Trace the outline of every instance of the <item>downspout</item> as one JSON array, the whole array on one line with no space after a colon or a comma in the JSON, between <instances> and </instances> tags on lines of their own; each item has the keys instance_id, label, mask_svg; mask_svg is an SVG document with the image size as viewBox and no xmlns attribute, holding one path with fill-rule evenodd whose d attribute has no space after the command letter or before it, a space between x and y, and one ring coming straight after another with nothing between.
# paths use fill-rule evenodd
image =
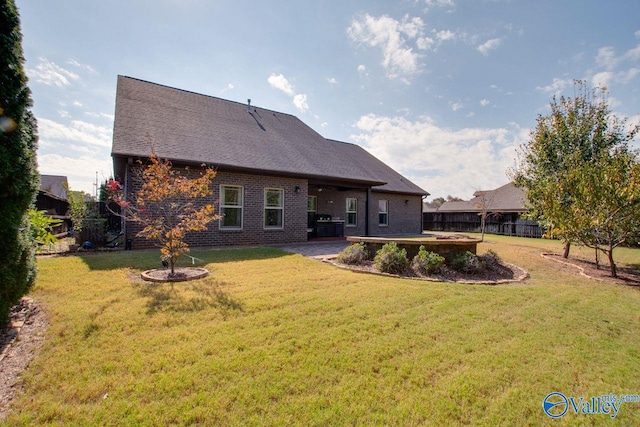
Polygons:
<instances>
[{"instance_id":1,"label":"downspout","mask_svg":"<svg viewBox=\"0 0 640 427\"><path fill-rule=\"evenodd\" d=\"M369 186L366 191L365 215L365 236L369 236L370 235L369 224L369 219L370 205L369 207L370 201L371 189Z\"/></svg>"}]
</instances>

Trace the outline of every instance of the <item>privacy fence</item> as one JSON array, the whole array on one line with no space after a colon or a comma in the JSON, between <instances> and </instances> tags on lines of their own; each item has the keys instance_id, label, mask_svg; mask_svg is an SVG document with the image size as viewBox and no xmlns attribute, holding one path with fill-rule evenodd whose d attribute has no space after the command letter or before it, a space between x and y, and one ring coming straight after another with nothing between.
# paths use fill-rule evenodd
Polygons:
<instances>
[{"instance_id":1,"label":"privacy fence","mask_svg":"<svg viewBox=\"0 0 640 427\"><path fill-rule=\"evenodd\" d=\"M433 231L476 232L481 232L481 217L478 213L468 212L425 212L423 215L423 229ZM544 234L544 230L539 226L537 222L525 220L516 213L492 213L486 218L485 225L485 233L513 236L539 238Z\"/></svg>"}]
</instances>

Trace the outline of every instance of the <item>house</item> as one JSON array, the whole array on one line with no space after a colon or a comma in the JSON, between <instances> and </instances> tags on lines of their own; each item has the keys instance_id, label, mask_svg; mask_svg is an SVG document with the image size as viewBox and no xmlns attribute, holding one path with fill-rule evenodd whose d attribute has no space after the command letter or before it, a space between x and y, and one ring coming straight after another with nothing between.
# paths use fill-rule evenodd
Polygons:
<instances>
[{"instance_id":1,"label":"house","mask_svg":"<svg viewBox=\"0 0 640 427\"><path fill-rule=\"evenodd\" d=\"M425 209L423 215L424 222L423 226L425 230L442 231L481 232L481 219L483 212L487 215L484 228L487 233L529 237L541 237L544 232L536 222L527 220L521 217L527 212L525 201L526 197L524 191L510 182L496 189L487 191L476 191L472 199L468 201L448 201L436 208Z\"/></svg>"},{"instance_id":2,"label":"house","mask_svg":"<svg viewBox=\"0 0 640 427\"><path fill-rule=\"evenodd\" d=\"M254 106L195 93L123 76L118 76L112 152L115 177L124 183L125 194L135 192L131 178L138 159L148 158L152 148L159 157L171 160L174 167L198 166L204 163L217 169L213 199L217 212L223 215L222 219L212 222L207 231L188 236L187 242L194 245L219 245L305 242L312 237L363 235L419 234L422 230L422 198L428 193L357 145L324 138L295 116ZM126 238L132 240L133 248L150 244L136 237L136 224L126 224Z\"/></svg>"},{"instance_id":3,"label":"house","mask_svg":"<svg viewBox=\"0 0 640 427\"><path fill-rule=\"evenodd\" d=\"M45 211L47 215L55 219L59 219L64 222L54 228L53 233L57 235L67 232L71 227L71 218L69 212L69 205L67 195L68 182L66 176L44 175L40 175L40 188L36 197L35 208L39 211Z\"/></svg>"}]
</instances>

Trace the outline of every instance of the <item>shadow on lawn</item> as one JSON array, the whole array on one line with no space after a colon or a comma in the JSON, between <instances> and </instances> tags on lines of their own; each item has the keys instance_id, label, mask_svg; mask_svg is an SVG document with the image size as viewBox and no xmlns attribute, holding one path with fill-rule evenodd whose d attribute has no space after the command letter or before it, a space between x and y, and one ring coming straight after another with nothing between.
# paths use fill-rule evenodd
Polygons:
<instances>
[{"instance_id":1,"label":"shadow on lawn","mask_svg":"<svg viewBox=\"0 0 640 427\"><path fill-rule=\"evenodd\" d=\"M183 312L196 312L209 309L217 309L225 320L229 317L245 311L243 304L231 297L221 289L225 284L224 282L210 281L193 281L191 282L161 283L148 282L140 283L137 290L140 295L149 299L146 305L148 315L166 311Z\"/></svg>"},{"instance_id":2,"label":"shadow on lawn","mask_svg":"<svg viewBox=\"0 0 640 427\"><path fill-rule=\"evenodd\" d=\"M77 256L92 270L111 270L125 268L129 268L143 271L156 268L162 268L159 249L109 252L86 252ZM196 258L195 265L200 266L211 263L218 263L277 258L292 255L280 249L267 247L248 247L246 248L211 249L192 248L190 255ZM193 265L190 256L183 255L178 261L176 266L185 267Z\"/></svg>"}]
</instances>

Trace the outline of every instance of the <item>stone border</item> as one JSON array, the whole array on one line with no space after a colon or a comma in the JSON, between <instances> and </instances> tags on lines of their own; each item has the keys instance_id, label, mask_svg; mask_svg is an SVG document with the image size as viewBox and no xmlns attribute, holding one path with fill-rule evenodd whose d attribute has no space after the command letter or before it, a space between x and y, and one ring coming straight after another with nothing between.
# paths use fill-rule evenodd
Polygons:
<instances>
[{"instance_id":1,"label":"stone border","mask_svg":"<svg viewBox=\"0 0 640 427\"><path fill-rule=\"evenodd\" d=\"M501 262L502 265L510 269L515 273L520 272L520 274L515 279L502 279L497 281L469 280L465 280L449 281L436 278L424 277L412 277L393 274L375 271L371 271L352 268L347 265L335 262L335 258L325 258L321 260L326 263L331 264L339 268L352 271L358 273L370 274L390 277L403 279L444 283L476 284L479 285L496 285L516 283L521 282L530 277L529 272L521 267L509 263Z\"/></svg>"},{"instance_id":2,"label":"stone border","mask_svg":"<svg viewBox=\"0 0 640 427\"><path fill-rule=\"evenodd\" d=\"M181 271L188 270L186 277L166 278L159 278L152 275L153 272L162 271L164 272L168 270L162 269L153 269L145 271L141 273L141 278L146 281L159 283L174 282L182 282L200 279L205 277L209 275L209 271L203 268L195 267L184 267L179 269L175 269Z\"/></svg>"}]
</instances>

